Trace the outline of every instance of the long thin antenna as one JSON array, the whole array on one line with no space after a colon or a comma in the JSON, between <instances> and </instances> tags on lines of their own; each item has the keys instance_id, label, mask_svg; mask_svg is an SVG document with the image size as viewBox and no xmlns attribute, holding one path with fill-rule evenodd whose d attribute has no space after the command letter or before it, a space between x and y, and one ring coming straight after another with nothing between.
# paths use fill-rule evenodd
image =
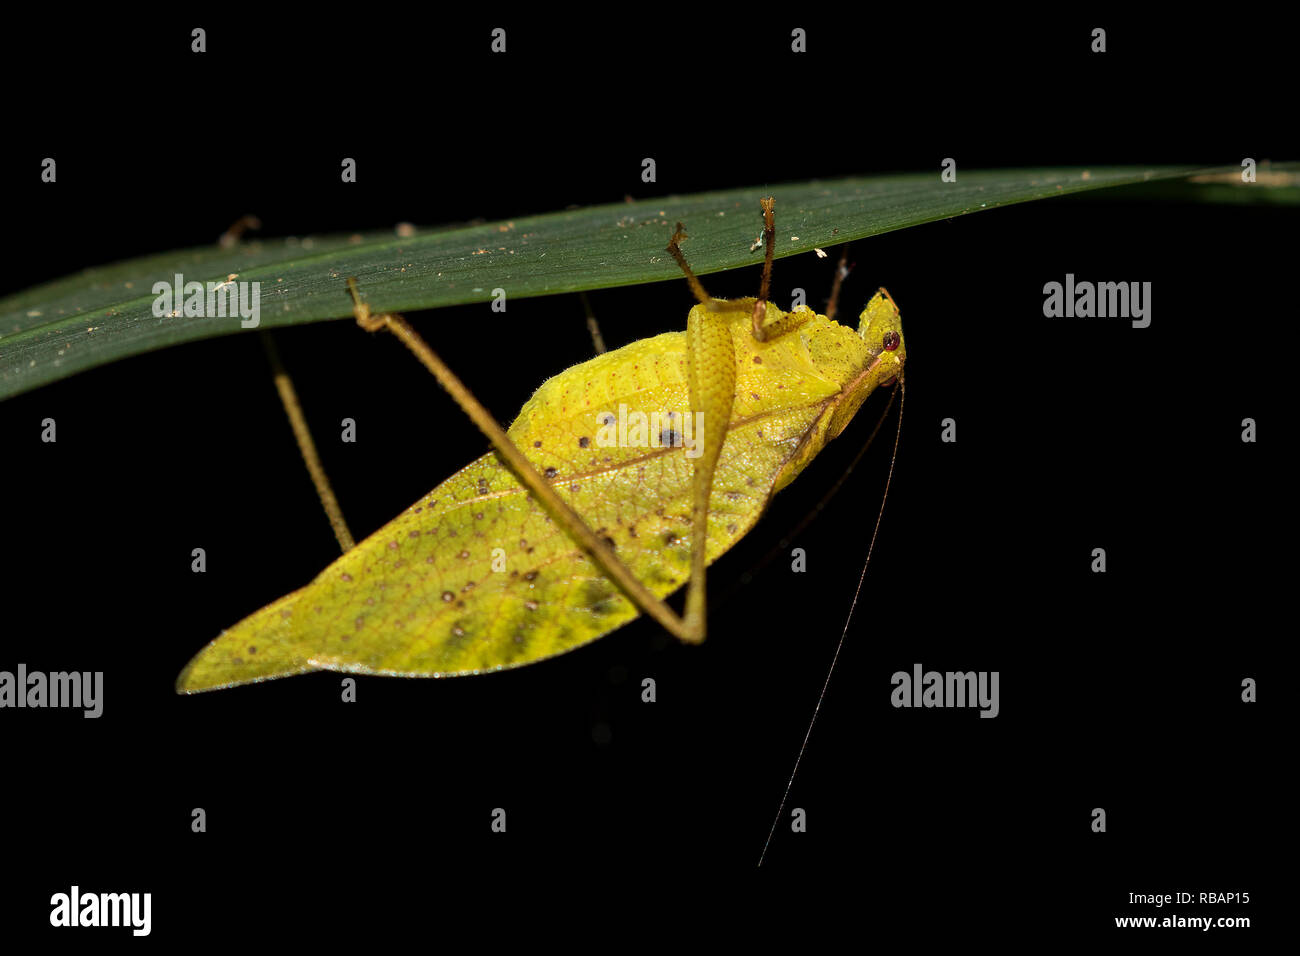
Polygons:
<instances>
[{"instance_id":1,"label":"long thin antenna","mask_svg":"<svg viewBox=\"0 0 1300 956\"><path fill-rule=\"evenodd\" d=\"M865 562L833 658L779 806L758 861L758 867L762 866L777 827L783 815L797 773L825 697L854 613L870 562L880 527L893 473L900 441L905 393L901 374L899 378L900 398L899 421L883 498L873 531Z\"/></svg>"}]
</instances>

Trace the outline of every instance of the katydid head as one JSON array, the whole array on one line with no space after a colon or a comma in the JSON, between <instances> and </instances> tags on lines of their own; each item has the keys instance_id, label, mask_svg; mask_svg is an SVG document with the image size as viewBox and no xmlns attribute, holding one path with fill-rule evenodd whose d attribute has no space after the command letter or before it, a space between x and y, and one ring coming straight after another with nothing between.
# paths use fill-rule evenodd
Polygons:
<instances>
[{"instance_id":1,"label":"katydid head","mask_svg":"<svg viewBox=\"0 0 1300 956\"><path fill-rule=\"evenodd\" d=\"M855 340L851 349L841 350L833 337L827 339L827 344L818 355L827 355L822 370L828 378L839 378L841 391L835 402L825 435L826 440L836 437L851 421L868 397L876 388L890 386L901 377L906 358L906 351L899 310L887 291L882 288L871 299L861 314ZM832 322L839 332L852 339L855 335L850 329ZM823 443L807 443L813 455Z\"/></svg>"},{"instance_id":2,"label":"katydid head","mask_svg":"<svg viewBox=\"0 0 1300 956\"><path fill-rule=\"evenodd\" d=\"M881 287L868 303L861 314L858 333L868 347L870 356L871 387L892 385L902 371L906 358L906 351L902 330L900 312L893 299L885 289Z\"/></svg>"}]
</instances>

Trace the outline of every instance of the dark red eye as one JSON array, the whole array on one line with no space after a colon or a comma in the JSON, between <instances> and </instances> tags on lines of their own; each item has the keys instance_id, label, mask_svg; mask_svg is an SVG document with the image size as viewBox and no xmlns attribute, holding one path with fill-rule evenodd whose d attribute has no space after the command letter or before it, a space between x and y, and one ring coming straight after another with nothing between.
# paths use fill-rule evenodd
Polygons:
<instances>
[{"instance_id":1,"label":"dark red eye","mask_svg":"<svg viewBox=\"0 0 1300 956\"><path fill-rule=\"evenodd\" d=\"M883 348L887 351L892 351L897 349L901 342L901 338L897 331L888 331L883 338Z\"/></svg>"}]
</instances>

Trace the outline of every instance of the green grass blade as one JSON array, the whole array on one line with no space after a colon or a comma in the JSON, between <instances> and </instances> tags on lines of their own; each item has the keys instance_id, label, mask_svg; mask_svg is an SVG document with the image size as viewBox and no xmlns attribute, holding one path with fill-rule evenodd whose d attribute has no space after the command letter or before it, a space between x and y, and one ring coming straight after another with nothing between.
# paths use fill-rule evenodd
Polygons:
<instances>
[{"instance_id":1,"label":"green grass blade","mask_svg":"<svg viewBox=\"0 0 1300 956\"><path fill-rule=\"evenodd\" d=\"M680 279L680 273L664 249L674 223L681 219L694 235L685 248L693 268L701 275L762 261L762 249L750 249L761 228L758 199L771 193L777 198L778 258L942 219L1026 201L1109 187L1233 170L1188 167L962 171L955 183L942 183L937 171L731 190L577 209L503 222L427 230L403 237L393 232L255 241L225 251L217 246L169 252L92 269L0 299L0 398L8 397L92 367L173 344L242 331L239 317L155 316L153 284L182 274L186 282L260 282L260 327L268 328L350 316L345 278L356 275L371 306L377 310L410 311L491 300L494 289L504 289L510 299Z\"/></svg>"}]
</instances>

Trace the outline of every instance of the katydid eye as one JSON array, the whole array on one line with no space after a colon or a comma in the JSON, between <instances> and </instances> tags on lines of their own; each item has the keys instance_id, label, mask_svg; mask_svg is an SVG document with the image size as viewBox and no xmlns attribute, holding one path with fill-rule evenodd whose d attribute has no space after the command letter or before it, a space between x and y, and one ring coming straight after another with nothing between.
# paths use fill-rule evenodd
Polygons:
<instances>
[{"instance_id":1,"label":"katydid eye","mask_svg":"<svg viewBox=\"0 0 1300 956\"><path fill-rule=\"evenodd\" d=\"M893 351L897 349L901 341L901 338L897 331L888 331L883 338L883 348L887 351Z\"/></svg>"}]
</instances>

